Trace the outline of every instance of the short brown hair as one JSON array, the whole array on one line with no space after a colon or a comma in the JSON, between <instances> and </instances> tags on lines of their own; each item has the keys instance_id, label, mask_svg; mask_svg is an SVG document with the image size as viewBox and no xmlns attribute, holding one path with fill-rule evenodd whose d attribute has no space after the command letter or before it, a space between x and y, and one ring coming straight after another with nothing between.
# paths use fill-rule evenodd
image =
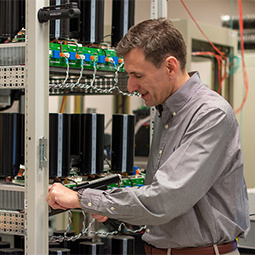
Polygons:
<instances>
[{"instance_id":1,"label":"short brown hair","mask_svg":"<svg viewBox=\"0 0 255 255\"><path fill-rule=\"evenodd\" d=\"M122 57L132 49L135 48L141 48L144 50L145 58L159 68L165 59L170 55L175 57L179 62L182 70L184 70L186 65L186 45L183 38L181 34L173 25L171 21L165 18L161 18L157 19L152 19L146 20L136 25L131 27L125 36L121 39L116 48L116 54L121 57Z\"/></svg>"}]
</instances>

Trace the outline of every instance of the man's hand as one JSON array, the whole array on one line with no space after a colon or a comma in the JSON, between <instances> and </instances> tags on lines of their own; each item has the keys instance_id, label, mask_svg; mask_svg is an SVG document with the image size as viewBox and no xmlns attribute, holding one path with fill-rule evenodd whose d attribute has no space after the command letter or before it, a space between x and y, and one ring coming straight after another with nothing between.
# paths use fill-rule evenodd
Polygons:
<instances>
[{"instance_id":1,"label":"man's hand","mask_svg":"<svg viewBox=\"0 0 255 255\"><path fill-rule=\"evenodd\" d=\"M99 222L104 222L109 218L106 216L104 216L96 214L91 213L92 217L98 221Z\"/></svg>"},{"instance_id":2,"label":"man's hand","mask_svg":"<svg viewBox=\"0 0 255 255\"><path fill-rule=\"evenodd\" d=\"M54 209L62 209L64 210L74 208L81 208L77 194L77 192L70 189L59 183L55 183L49 188L49 192L47 196L46 200L50 206Z\"/></svg>"}]
</instances>

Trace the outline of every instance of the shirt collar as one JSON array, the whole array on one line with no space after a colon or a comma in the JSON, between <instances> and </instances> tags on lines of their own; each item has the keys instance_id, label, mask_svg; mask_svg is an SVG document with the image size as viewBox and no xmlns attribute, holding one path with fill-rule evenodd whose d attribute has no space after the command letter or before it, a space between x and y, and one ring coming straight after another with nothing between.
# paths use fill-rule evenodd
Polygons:
<instances>
[{"instance_id":1,"label":"shirt collar","mask_svg":"<svg viewBox=\"0 0 255 255\"><path fill-rule=\"evenodd\" d=\"M189 73L190 77L188 81L187 81L173 94L162 104L164 110L167 109L172 113L172 116L175 116L184 106L190 99L195 92L200 88L202 84L199 73L197 72L191 72L193 73ZM163 116L166 111L163 111Z\"/></svg>"}]
</instances>

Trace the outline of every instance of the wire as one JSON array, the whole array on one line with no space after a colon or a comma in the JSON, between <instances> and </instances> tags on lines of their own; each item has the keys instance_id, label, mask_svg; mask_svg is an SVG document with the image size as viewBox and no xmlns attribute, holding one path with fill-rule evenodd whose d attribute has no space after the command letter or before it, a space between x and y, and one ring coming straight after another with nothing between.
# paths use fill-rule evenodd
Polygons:
<instances>
[{"instance_id":1,"label":"wire","mask_svg":"<svg viewBox=\"0 0 255 255\"><path fill-rule=\"evenodd\" d=\"M4 111L10 109L13 105L14 101L12 95L10 96L11 100L11 104L3 107L0 107L0 111Z\"/></svg>"},{"instance_id":2,"label":"wire","mask_svg":"<svg viewBox=\"0 0 255 255\"><path fill-rule=\"evenodd\" d=\"M59 113L63 113L65 109L67 98L67 96L63 96L62 98L61 105L59 111Z\"/></svg>"},{"instance_id":3,"label":"wire","mask_svg":"<svg viewBox=\"0 0 255 255\"><path fill-rule=\"evenodd\" d=\"M243 74L245 86L245 94L243 98L243 100L239 108L236 110L235 111L236 114L242 110L247 99L248 95L248 77L245 65L244 56L244 51L243 32L243 17L242 0L238 0L239 8L239 26L240 30L241 46L241 58L242 62ZM183 0L180 0L186 10L204 37L206 38L213 48L221 57L226 58L225 54L218 49L210 40L206 35L198 24L185 4ZM220 90L220 85L219 88Z\"/></svg>"},{"instance_id":4,"label":"wire","mask_svg":"<svg viewBox=\"0 0 255 255\"><path fill-rule=\"evenodd\" d=\"M215 58L217 60L218 66L218 81L219 83L218 92L220 95L221 91L223 82L226 78L228 74L226 70L226 66L225 61L228 61L228 59L224 59L219 55L213 52L207 51L205 52L192 52L192 55L199 56L208 55ZM223 75L221 75L222 73L222 68L224 71Z\"/></svg>"},{"instance_id":5,"label":"wire","mask_svg":"<svg viewBox=\"0 0 255 255\"><path fill-rule=\"evenodd\" d=\"M245 94L243 98L243 100L241 104L237 110L235 110L235 112L236 114L242 110L247 99L248 95L248 78L247 71L245 66L244 55L244 49L243 32L243 18L242 1L240 0L238 0L239 6L239 27L240 31L241 49L241 57L242 63L243 73L245 88Z\"/></svg>"},{"instance_id":6,"label":"wire","mask_svg":"<svg viewBox=\"0 0 255 255\"><path fill-rule=\"evenodd\" d=\"M191 18L194 22L202 34L207 40L211 45L216 52L221 56L223 56L221 57L225 56L225 53L222 52L214 45L203 31L197 22L194 18L189 10L185 4L183 0L180 0L186 10Z\"/></svg>"}]
</instances>

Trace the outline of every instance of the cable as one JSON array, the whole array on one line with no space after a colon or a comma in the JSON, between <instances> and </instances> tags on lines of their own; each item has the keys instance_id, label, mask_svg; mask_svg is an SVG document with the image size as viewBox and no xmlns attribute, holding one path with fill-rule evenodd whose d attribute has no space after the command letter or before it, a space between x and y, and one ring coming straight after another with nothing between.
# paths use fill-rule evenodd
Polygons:
<instances>
[{"instance_id":1,"label":"cable","mask_svg":"<svg viewBox=\"0 0 255 255\"><path fill-rule=\"evenodd\" d=\"M243 15L242 4L242 0L238 0L239 8L239 18L240 35L241 41L241 48L242 64L243 72L245 87L245 94L242 102L239 108L236 110L235 111L236 114L242 110L247 99L248 93L248 77L245 65L244 56L244 51L243 32ZM185 4L183 0L180 0L186 10L204 37L206 38L213 48L221 57L226 58L225 54L218 49L210 40L206 35L198 24Z\"/></svg>"},{"instance_id":2,"label":"cable","mask_svg":"<svg viewBox=\"0 0 255 255\"><path fill-rule=\"evenodd\" d=\"M62 98L61 105L59 111L59 113L63 113L65 109L67 98L67 96L63 96Z\"/></svg>"},{"instance_id":3,"label":"cable","mask_svg":"<svg viewBox=\"0 0 255 255\"><path fill-rule=\"evenodd\" d=\"M180 0L186 10L190 16L191 18L194 22L202 34L207 40L211 45L216 52L221 56L223 56L221 57L225 56L225 53L222 52L214 45L203 31L197 22L194 18L189 10L185 4L183 0Z\"/></svg>"},{"instance_id":4,"label":"cable","mask_svg":"<svg viewBox=\"0 0 255 255\"><path fill-rule=\"evenodd\" d=\"M240 0L238 0L239 6L239 25L240 31L241 49L241 58L242 62L243 74L245 86L245 94L243 98L243 100L241 104L237 110L235 110L235 112L236 114L242 110L247 99L248 95L248 77L245 65L244 56L244 49L243 32L243 18L242 1Z\"/></svg>"},{"instance_id":5,"label":"cable","mask_svg":"<svg viewBox=\"0 0 255 255\"><path fill-rule=\"evenodd\" d=\"M226 70L226 66L225 61L228 61L228 59L224 59L219 55L213 52L207 51L205 52L192 52L192 55L199 56L207 55L213 57L217 60L218 66L218 80L219 84L218 93L220 94L222 87L223 82L226 78L228 74ZM222 75L221 76L222 70L222 69L224 70L224 74ZM223 69L222 67L223 65Z\"/></svg>"}]
</instances>

